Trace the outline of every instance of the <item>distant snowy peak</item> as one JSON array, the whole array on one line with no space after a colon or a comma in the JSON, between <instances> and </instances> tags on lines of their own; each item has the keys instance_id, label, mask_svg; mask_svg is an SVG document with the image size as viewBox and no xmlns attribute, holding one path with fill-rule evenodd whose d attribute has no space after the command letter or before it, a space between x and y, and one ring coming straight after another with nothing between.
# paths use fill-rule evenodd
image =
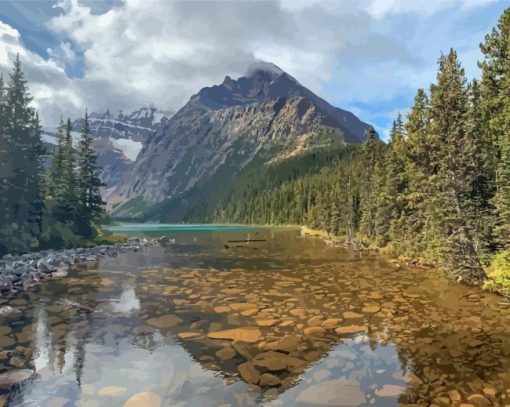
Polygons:
<instances>
[{"instance_id":1,"label":"distant snowy peak","mask_svg":"<svg viewBox=\"0 0 510 407\"><path fill-rule=\"evenodd\" d=\"M90 125L92 133L98 136L111 136L115 138L129 138L132 134L127 135L123 133L150 132L161 129L175 113L171 110L165 110L159 109L153 106L149 107L144 107L127 114L121 111L116 115L112 114L109 109L104 112L95 112L90 114ZM83 125L83 120L76 120L72 127L79 127ZM112 134L107 134L109 130Z\"/></svg>"},{"instance_id":2,"label":"distant snowy peak","mask_svg":"<svg viewBox=\"0 0 510 407\"><path fill-rule=\"evenodd\" d=\"M125 120L139 123L143 123L147 125L157 125L169 120L175 113L174 111L170 110L166 110L158 109L153 106L149 107L143 107L137 110L126 116L123 116Z\"/></svg>"}]
</instances>

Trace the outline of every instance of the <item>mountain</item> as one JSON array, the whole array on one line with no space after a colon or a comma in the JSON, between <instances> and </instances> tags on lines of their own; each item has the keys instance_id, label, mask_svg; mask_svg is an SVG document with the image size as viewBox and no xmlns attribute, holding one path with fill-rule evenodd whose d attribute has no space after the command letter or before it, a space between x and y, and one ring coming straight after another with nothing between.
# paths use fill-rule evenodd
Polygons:
<instances>
[{"instance_id":1,"label":"mountain","mask_svg":"<svg viewBox=\"0 0 510 407\"><path fill-rule=\"evenodd\" d=\"M258 63L249 67L246 75L235 80L227 76L221 84L204 88L190 98L189 102L175 114L161 130L148 140L128 174L120 181L111 198L116 207L114 214L120 217L136 217L148 207L156 205L168 205L169 200L174 202L170 209L180 214L173 220L178 220L202 200L207 200L209 195L218 189L226 190L235 175L249 163L256 162L261 166L318 149L364 142L369 125L363 122L351 113L331 105L300 84L297 80L273 64Z\"/></svg>"},{"instance_id":2,"label":"mountain","mask_svg":"<svg viewBox=\"0 0 510 407\"><path fill-rule=\"evenodd\" d=\"M124 114L121 110L116 117L109 110L101 113L90 113L89 120L93 141L93 147L98 156L98 164L101 168L101 180L106 184L106 188L110 189L118 184L124 175L129 172L140 151L154 133L161 130L168 122L173 115L173 111L164 111L151 106L138 109L129 114ZM51 145L55 145L57 141L54 132L45 131L42 136L46 146L51 150ZM77 141L83 125L83 117L72 122L73 136Z\"/></svg>"}]
</instances>

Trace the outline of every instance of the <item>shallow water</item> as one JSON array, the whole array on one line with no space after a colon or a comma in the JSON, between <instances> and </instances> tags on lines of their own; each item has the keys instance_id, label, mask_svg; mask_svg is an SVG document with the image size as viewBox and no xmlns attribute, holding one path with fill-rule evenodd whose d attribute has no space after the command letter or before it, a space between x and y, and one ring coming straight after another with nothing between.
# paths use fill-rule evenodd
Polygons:
<instances>
[{"instance_id":1,"label":"shallow water","mask_svg":"<svg viewBox=\"0 0 510 407\"><path fill-rule=\"evenodd\" d=\"M510 404L510 307L501 304L501 298L450 282L439 271L416 268L400 268L383 257L330 247L319 239L300 237L297 229L165 229L159 226L150 228L151 234L166 234L177 241L165 247L147 247L141 252L130 252L75 271L64 278L45 281L36 291L11 299L0 299L1 306L11 305L17 312L8 317L0 317L0 374L30 367L37 375L1 394L7 406L95 407L144 406L182 406L346 406L451 405L496 406ZM248 238L268 241L245 243L228 241Z\"/></svg>"}]
</instances>

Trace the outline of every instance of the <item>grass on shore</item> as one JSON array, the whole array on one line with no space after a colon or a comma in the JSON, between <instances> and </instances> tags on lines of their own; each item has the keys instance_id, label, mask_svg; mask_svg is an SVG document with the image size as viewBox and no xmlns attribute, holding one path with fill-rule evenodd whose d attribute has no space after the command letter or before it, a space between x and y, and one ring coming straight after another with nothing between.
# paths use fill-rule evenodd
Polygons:
<instances>
[{"instance_id":1,"label":"grass on shore","mask_svg":"<svg viewBox=\"0 0 510 407\"><path fill-rule=\"evenodd\" d=\"M488 278L484 285L484 288L500 293L506 296L510 296L510 250L503 250L495 255L491 264L486 270Z\"/></svg>"}]
</instances>

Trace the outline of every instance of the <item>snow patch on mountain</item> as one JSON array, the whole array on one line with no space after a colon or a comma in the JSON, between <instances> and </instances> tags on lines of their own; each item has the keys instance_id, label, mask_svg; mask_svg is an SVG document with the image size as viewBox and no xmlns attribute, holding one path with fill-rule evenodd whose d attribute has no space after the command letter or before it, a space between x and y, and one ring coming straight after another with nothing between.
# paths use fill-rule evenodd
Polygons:
<instances>
[{"instance_id":1,"label":"snow patch on mountain","mask_svg":"<svg viewBox=\"0 0 510 407\"><path fill-rule=\"evenodd\" d=\"M131 139L117 139L110 137L109 140L113 144L114 148L121 151L125 157L131 161L135 162L137 157L143 146L142 142L135 141Z\"/></svg>"},{"instance_id":2,"label":"snow patch on mountain","mask_svg":"<svg viewBox=\"0 0 510 407\"><path fill-rule=\"evenodd\" d=\"M58 141L56 137L54 135L47 133L43 132L41 135L43 142L54 145L57 145Z\"/></svg>"}]
</instances>

